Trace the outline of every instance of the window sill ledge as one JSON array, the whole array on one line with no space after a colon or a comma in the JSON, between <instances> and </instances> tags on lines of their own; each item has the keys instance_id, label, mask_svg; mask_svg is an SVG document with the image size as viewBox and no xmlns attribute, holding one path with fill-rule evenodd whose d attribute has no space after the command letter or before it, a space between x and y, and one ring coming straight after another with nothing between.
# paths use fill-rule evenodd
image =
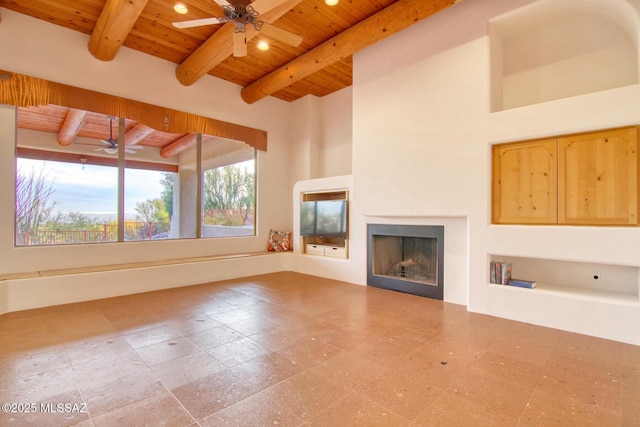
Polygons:
<instances>
[{"instance_id":1,"label":"window sill ledge","mask_svg":"<svg viewBox=\"0 0 640 427\"><path fill-rule=\"evenodd\" d=\"M179 258L165 260L149 261L130 263L126 263L63 269L45 270L29 272L13 273L0 275L0 281L26 279L67 275L93 273L142 268L194 263L240 258L286 253L291 254L291 251L285 252L272 252L264 251L262 252L257 252L238 254L233 254L210 256Z\"/></svg>"}]
</instances>

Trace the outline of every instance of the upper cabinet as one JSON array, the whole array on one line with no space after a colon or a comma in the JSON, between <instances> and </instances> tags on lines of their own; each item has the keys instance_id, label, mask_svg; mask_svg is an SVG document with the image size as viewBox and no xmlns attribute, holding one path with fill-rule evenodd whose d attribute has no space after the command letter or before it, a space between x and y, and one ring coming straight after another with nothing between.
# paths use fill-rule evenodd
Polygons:
<instances>
[{"instance_id":1,"label":"upper cabinet","mask_svg":"<svg viewBox=\"0 0 640 427\"><path fill-rule=\"evenodd\" d=\"M558 168L559 184L558 223L563 224L608 224L617 225L638 224L637 128L625 128L563 137L558 139Z\"/></svg>"},{"instance_id":2,"label":"upper cabinet","mask_svg":"<svg viewBox=\"0 0 640 427\"><path fill-rule=\"evenodd\" d=\"M492 222L496 224L555 224L578 225L638 225L638 178L637 127L629 127L541 140L494 145L493 149Z\"/></svg>"},{"instance_id":3,"label":"upper cabinet","mask_svg":"<svg viewBox=\"0 0 640 427\"><path fill-rule=\"evenodd\" d=\"M557 222L557 184L556 139L498 145L493 147L493 222L500 224L528 223L533 224L553 224Z\"/></svg>"}]
</instances>

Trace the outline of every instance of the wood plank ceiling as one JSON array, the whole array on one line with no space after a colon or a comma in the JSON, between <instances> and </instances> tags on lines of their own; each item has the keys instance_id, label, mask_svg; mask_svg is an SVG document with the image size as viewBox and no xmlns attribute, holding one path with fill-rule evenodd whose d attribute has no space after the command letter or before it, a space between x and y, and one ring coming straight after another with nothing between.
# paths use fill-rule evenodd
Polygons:
<instances>
[{"instance_id":1,"label":"wood plank ceiling","mask_svg":"<svg viewBox=\"0 0 640 427\"><path fill-rule=\"evenodd\" d=\"M88 49L96 58L106 61L112 60L123 46L176 63L176 77L182 84L192 85L206 73L244 87L240 93L246 102L252 103L270 95L286 101L293 101L307 95L325 96L352 84L352 54L454 4L460 0L340 0L336 6L329 6L322 0L227 0L232 4L253 5L266 8L258 19L303 38L296 48L246 25L247 55L242 57L234 56L234 24L230 22L182 29L171 24L175 22L225 16L220 5L224 0L0 0L0 6L89 35ZM78 155L70 154L80 146L73 143L78 136L105 140L118 132L117 124L110 121L106 115L55 106L19 108L18 128L57 133L57 160L76 161ZM129 119L125 125L125 147L136 145L156 148L160 158L172 158L195 143L195 134L171 134L152 129ZM186 5L189 12L183 16L174 11L173 6L178 1ZM256 42L265 38L271 46L267 51L259 50ZM37 151L26 151L22 155L37 158L42 154ZM88 158L99 163L99 157L94 153Z\"/></svg>"},{"instance_id":2,"label":"wood plank ceiling","mask_svg":"<svg viewBox=\"0 0 640 427\"><path fill-rule=\"evenodd\" d=\"M460 0L340 0L336 6L329 6L322 0L255 0L276 7L264 12L259 18L277 27L301 36L303 41L299 46L293 47L256 31L252 27L247 30L247 56L233 57L231 39L233 22L182 29L173 26L172 22L224 16L222 8L212 0L180 0L188 7L188 14L182 15L174 11L175 0L0 0L0 6L77 31L90 35L89 49L98 59L109 60L113 58L121 45L177 64L176 77L182 84L193 84L205 73L243 86L242 97L249 104L270 95L290 102L310 94L321 97L352 85L352 54L381 39L395 33L452 5ZM266 52L258 49L257 42L265 38L271 46ZM233 4L247 0L228 0Z\"/></svg>"}]
</instances>

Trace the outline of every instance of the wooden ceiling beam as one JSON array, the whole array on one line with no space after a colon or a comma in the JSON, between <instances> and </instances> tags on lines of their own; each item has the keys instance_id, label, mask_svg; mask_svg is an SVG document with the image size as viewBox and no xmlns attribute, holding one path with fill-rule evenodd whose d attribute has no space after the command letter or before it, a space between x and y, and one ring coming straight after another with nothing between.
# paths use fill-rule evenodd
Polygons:
<instances>
[{"instance_id":1,"label":"wooden ceiling beam","mask_svg":"<svg viewBox=\"0 0 640 427\"><path fill-rule=\"evenodd\" d=\"M232 42L235 25L231 22L227 22L208 39L201 45L181 64L176 68L176 76L181 84L188 86L193 84L227 58L233 54L233 42ZM268 23L272 23L278 19L301 2L303 0L289 0L281 5L261 15L260 20ZM250 40L259 33L251 26L247 26L245 35L248 42Z\"/></svg>"},{"instance_id":2,"label":"wooden ceiling beam","mask_svg":"<svg viewBox=\"0 0 640 427\"><path fill-rule=\"evenodd\" d=\"M156 131L152 128L143 124L139 123L125 134L125 145L134 145L138 143Z\"/></svg>"},{"instance_id":3,"label":"wooden ceiling beam","mask_svg":"<svg viewBox=\"0 0 640 427\"><path fill-rule=\"evenodd\" d=\"M57 141L60 146L68 146L74 141L83 125L88 115L87 111L70 108L68 111L64 121L57 136Z\"/></svg>"},{"instance_id":4,"label":"wooden ceiling beam","mask_svg":"<svg viewBox=\"0 0 640 427\"><path fill-rule=\"evenodd\" d=\"M196 141L197 133L190 133L163 147L160 151L160 156L164 158L168 158L172 156L176 155L182 152L195 145Z\"/></svg>"},{"instance_id":5,"label":"wooden ceiling beam","mask_svg":"<svg viewBox=\"0 0 640 427\"><path fill-rule=\"evenodd\" d=\"M343 60L364 48L404 29L455 4L461 0L399 0L386 8L353 26L267 75L254 82L242 89L241 94L244 101L251 104L311 75L336 62Z\"/></svg>"},{"instance_id":6,"label":"wooden ceiling beam","mask_svg":"<svg viewBox=\"0 0 640 427\"><path fill-rule=\"evenodd\" d=\"M105 61L109 61L113 59L124 42L149 0L107 0L106 3L99 16L89 41L88 48L92 55L98 59Z\"/></svg>"}]
</instances>

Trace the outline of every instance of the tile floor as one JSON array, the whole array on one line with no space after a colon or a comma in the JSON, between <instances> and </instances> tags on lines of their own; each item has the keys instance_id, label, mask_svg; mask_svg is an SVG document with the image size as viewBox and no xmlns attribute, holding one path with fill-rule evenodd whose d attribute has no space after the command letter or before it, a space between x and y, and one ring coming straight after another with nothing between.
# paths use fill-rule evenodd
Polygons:
<instances>
[{"instance_id":1,"label":"tile floor","mask_svg":"<svg viewBox=\"0 0 640 427\"><path fill-rule=\"evenodd\" d=\"M286 272L216 283L9 314L0 317L0 400L16 412L0 412L0 425L77 426L338 426L627 426L640 425L640 347L565 332L467 312L465 307L383 290Z\"/></svg>"}]
</instances>

